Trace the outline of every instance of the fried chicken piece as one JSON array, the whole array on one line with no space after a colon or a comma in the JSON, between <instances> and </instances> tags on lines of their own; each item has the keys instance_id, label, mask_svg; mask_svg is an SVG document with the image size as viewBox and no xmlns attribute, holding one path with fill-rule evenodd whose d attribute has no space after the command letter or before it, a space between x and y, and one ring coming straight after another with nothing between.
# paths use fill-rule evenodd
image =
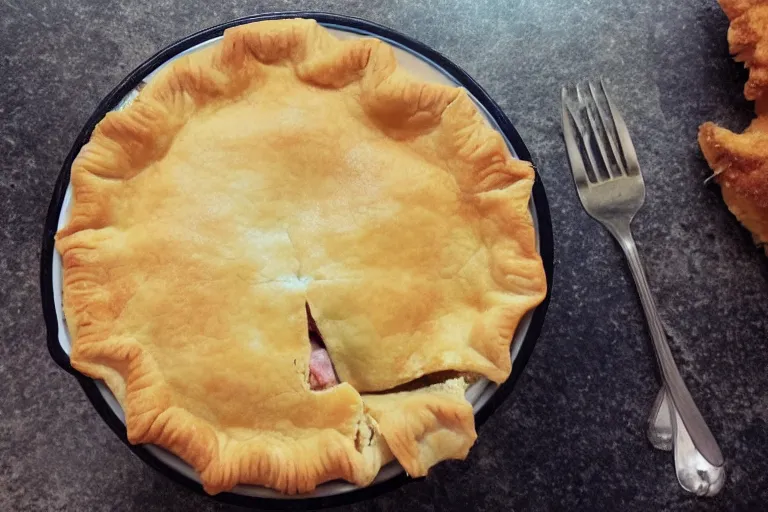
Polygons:
<instances>
[{"instance_id":1,"label":"fried chicken piece","mask_svg":"<svg viewBox=\"0 0 768 512\"><path fill-rule=\"evenodd\" d=\"M751 231L757 243L765 244L768 255L768 0L720 0L720 4L731 22L728 34L729 47L736 60L743 62L750 70L749 80L745 86L745 97L756 102L757 117L743 134L737 134L710 122L703 124L699 131L699 145L721 188L724 200L730 210L745 227Z\"/></svg>"},{"instance_id":2,"label":"fried chicken piece","mask_svg":"<svg viewBox=\"0 0 768 512\"><path fill-rule=\"evenodd\" d=\"M768 0L764 0L757 5L752 6L732 20L728 33L728 39L730 51L738 62L744 62L745 66L750 69L749 78L745 86L745 95L747 99L755 100L768 93Z\"/></svg>"},{"instance_id":3,"label":"fried chicken piece","mask_svg":"<svg viewBox=\"0 0 768 512\"><path fill-rule=\"evenodd\" d=\"M737 134L711 123L706 123L700 128L699 143L707 161L716 174L716 180L720 185L724 199L729 209L745 227L751 231L757 243L764 244L768 243L768 114L755 119L747 130L742 134Z\"/></svg>"},{"instance_id":4,"label":"fried chicken piece","mask_svg":"<svg viewBox=\"0 0 768 512\"><path fill-rule=\"evenodd\" d=\"M752 7L758 5L768 4L768 0L720 0L719 2L723 10L731 21L743 14Z\"/></svg>"}]
</instances>

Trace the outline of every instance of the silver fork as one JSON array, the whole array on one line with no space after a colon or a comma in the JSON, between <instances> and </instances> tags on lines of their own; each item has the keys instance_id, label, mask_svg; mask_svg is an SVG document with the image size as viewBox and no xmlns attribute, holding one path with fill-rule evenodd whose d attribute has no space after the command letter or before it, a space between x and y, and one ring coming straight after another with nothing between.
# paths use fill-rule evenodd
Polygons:
<instances>
[{"instance_id":1,"label":"silver fork","mask_svg":"<svg viewBox=\"0 0 768 512\"><path fill-rule=\"evenodd\" d=\"M564 87L562 91L562 117L564 137L574 180L582 205L588 214L603 225L615 238L625 254L639 294L649 329L663 385L654 405L649 423L648 436L655 447L668 450L674 448L675 469L679 483L686 490L701 496L713 496L721 490L725 482L724 459L719 447L686 386L674 361L630 228L631 221L642 206L645 198L645 188L634 147L623 119L611 101L601 80L598 87L591 83L574 87Z\"/></svg>"}]
</instances>

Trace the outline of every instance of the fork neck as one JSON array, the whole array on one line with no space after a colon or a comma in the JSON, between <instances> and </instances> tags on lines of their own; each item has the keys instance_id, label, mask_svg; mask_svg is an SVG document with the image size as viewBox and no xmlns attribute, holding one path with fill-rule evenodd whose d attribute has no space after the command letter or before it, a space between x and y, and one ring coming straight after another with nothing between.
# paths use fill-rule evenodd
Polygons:
<instances>
[{"instance_id":1,"label":"fork neck","mask_svg":"<svg viewBox=\"0 0 768 512\"><path fill-rule=\"evenodd\" d=\"M623 218L619 219L603 220L604 227L616 238L623 247L628 243L632 243L632 237L630 225L632 219Z\"/></svg>"}]
</instances>

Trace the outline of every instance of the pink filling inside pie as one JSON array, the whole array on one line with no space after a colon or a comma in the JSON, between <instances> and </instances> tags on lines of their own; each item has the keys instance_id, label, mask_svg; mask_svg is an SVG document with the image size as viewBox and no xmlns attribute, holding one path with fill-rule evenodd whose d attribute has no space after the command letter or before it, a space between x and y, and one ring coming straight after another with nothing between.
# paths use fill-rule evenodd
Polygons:
<instances>
[{"instance_id":1,"label":"pink filling inside pie","mask_svg":"<svg viewBox=\"0 0 768 512\"><path fill-rule=\"evenodd\" d=\"M306 307L308 323L308 328L311 350L309 365L309 385L312 390L321 390L338 384L339 382L337 377L331 360L318 329L307 303Z\"/></svg>"},{"instance_id":2,"label":"pink filling inside pie","mask_svg":"<svg viewBox=\"0 0 768 512\"><path fill-rule=\"evenodd\" d=\"M311 352L309 366L309 382L311 390L321 390L338 384L338 380L335 373L330 357L326 349L314 339L313 335L310 339L311 347Z\"/></svg>"}]
</instances>

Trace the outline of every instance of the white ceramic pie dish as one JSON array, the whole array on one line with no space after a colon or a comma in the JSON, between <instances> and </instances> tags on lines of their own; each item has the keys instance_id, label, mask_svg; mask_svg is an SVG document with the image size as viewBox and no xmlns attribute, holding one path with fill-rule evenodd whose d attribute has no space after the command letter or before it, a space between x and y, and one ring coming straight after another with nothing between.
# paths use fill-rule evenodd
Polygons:
<instances>
[{"instance_id":1,"label":"white ceramic pie dish","mask_svg":"<svg viewBox=\"0 0 768 512\"><path fill-rule=\"evenodd\" d=\"M49 348L55 361L67 370L75 374L96 408L113 429L125 440L125 421L123 411L114 396L103 383L78 374L69 364L71 341L62 310L62 269L60 256L53 248L53 234L67 222L72 201L69 166L95 124L110 110L122 108L135 98L140 83L150 81L159 69L186 53L197 51L218 41L224 29L241 23L279 17L312 17L340 38L377 37L386 41L394 47L399 64L419 79L448 85L465 87L490 124L504 136L513 155L526 159L531 158L516 132L499 108L471 78L444 57L416 42L383 27L357 19L319 13L285 13L236 20L198 33L163 50L137 69L102 103L89 121L72 149L59 178L47 219L41 262L41 284L44 308L49 334ZM313 492L298 496L288 496L260 486L238 485L233 491L216 496L224 501L282 508L297 504L304 506L323 506L355 501L391 488L407 480L402 468L396 461L383 467L374 482L364 490L345 482L336 481L322 484ZM518 327L511 348L513 371L509 381L500 387L485 379L476 382L467 390L467 399L472 403L478 421L482 421L509 391L525 363L541 327L549 296L542 305L525 316ZM194 488L201 488L197 473L182 460L154 444L132 448L140 457L162 472ZM548 287L551 288L552 251L551 228L546 200L541 183L537 178L530 209L537 235L537 243L548 275Z\"/></svg>"}]
</instances>

